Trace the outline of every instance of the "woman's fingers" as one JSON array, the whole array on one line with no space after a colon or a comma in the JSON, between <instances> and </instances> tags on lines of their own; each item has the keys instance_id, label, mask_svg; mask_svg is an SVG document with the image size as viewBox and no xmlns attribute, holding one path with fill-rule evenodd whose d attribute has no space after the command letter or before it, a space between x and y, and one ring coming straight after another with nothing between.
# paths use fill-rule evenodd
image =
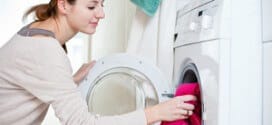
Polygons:
<instances>
[{"instance_id":1,"label":"woman's fingers","mask_svg":"<svg viewBox=\"0 0 272 125\"><path fill-rule=\"evenodd\" d=\"M183 95L185 96L180 96L173 98L177 100L177 107L179 108L183 108L189 110L190 110L194 109L194 105L190 104L191 103L187 103L185 102L192 101L196 101L196 97L192 95Z\"/></svg>"},{"instance_id":2,"label":"woman's fingers","mask_svg":"<svg viewBox=\"0 0 272 125\"><path fill-rule=\"evenodd\" d=\"M178 114L185 116L189 116L193 114L193 111L195 107L193 104L187 103L185 102L190 101L195 101L196 99L196 97L192 95L186 95L182 96L176 97L177 101L178 99L177 104L178 102L177 106Z\"/></svg>"},{"instance_id":3,"label":"woman's fingers","mask_svg":"<svg viewBox=\"0 0 272 125\"><path fill-rule=\"evenodd\" d=\"M179 96L162 103L154 107L157 107L156 111L158 112L154 113L159 116L159 120L168 121L173 121L181 119L186 119L193 114L193 111L195 107L193 104L187 103L185 102L191 101L195 101L196 99L196 97L192 95L185 95L183 96Z\"/></svg>"},{"instance_id":4,"label":"woman's fingers","mask_svg":"<svg viewBox=\"0 0 272 125\"><path fill-rule=\"evenodd\" d=\"M176 119L187 119L188 117L189 116L181 115Z\"/></svg>"},{"instance_id":5,"label":"woman's fingers","mask_svg":"<svg viewBox=\"0 0 272 125\"><path fill-rule=\"evenodd\" d=\"M187 103L182 102L178 107L179 108L187 110L194 110L195 106L193 104Z\"/></svg>"},{"instance_id":6,"label":"woman's fingers","mask_svg":"<svg viewBox=\"0 0 272 125\"><path fill-rule=\"evenodd\" d=\"M176 97L182 99L180 100L184 102L191 101L196 101L197 99L195 96L191 95L182 95L184 96L180 96Z\"/></svg>"},{"instance_id":7,"label":"woman's fingers","mask_svg":"<svg viewBox=\"0 0 272 125\"><path fill-rule=\"evenodd\" d=\"M92 67L93 67L96 62L97 61L91 61L91 62L83 64L82 68L83 66L84 68L82 69L88 72Z\"/></svg>"},{"instance_id":8,"label":"woman's fingers","mask_svg":"<svg viewBox=\"0 0 272 125\"><path fill-rule=\"evenodd\" d=\"M178 115L191 116L193 114L193 110L189 110L182 109L178 110L177 110L176 114Z\"/></svg>"},{"instance_id":9,"label":"woman's fingers","mask_svg":"<svg viewBox=\"0 0 272 125\"><path fill-rule=\"evenodd\" d=\"M180 115L186 115L187 117L188 110L186 110L180 109L182 110L177 110L177 114Z\"/></svg>"},{"instance_id":10,"label":"woman's fingers","mask_svg":"<svg viewBox=\"0 0 272 125\"><path fill-rule=\"evenodd\" d=\"M86 75L88 74L89 70L93 67L96 62L95 61L91 61L91 62L83 64L79 69L74 75L74 77L73 75L75 83L79 84L81 80L83 80Z\"/></svg>"},{"instance_id":11,"label":"woman's fingers","mask_svg":"<svg viewBox=\"0 0 272 125\"><path fill-rule=\"evenodd\" d=\"M93 67L96 62L97 61L92 61L88 63L89 67Z\"/></svg>"}]
</instances>

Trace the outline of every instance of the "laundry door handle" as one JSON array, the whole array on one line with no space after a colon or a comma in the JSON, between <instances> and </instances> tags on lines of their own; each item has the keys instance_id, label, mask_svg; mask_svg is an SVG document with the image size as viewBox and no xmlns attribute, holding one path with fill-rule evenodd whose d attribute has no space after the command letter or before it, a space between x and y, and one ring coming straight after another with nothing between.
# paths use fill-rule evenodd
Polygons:
<instances>
[{"instance_id":1,"label":"laundry door handle","mask_svg":"<svg viewBox=\"0 0 272 125\"><path fill-rule=\"evenodd\" d=\"M164 97L173 98L174 96L174 94L170 93L163 93L162 96Z\"/></svg>"}]
</instances>

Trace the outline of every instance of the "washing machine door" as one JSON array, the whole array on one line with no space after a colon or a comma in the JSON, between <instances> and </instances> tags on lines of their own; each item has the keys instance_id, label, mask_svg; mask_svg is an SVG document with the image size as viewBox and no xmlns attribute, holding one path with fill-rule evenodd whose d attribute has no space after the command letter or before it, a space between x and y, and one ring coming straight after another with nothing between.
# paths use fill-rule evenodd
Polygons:
<instances>
[{"instance_id":1,"label":"washing machine door","mask_svg":"<svg viewBox=\"0 0 272 125\"><path fill-rule=\"evenodd\" d=\"M167 99L168 98L162 95L167 95L170 90L168 84L159 69L140 58L134 57L130 55L124 54L118 54L103 58L96 62L96 63L88 75L84 80L79 87L82 93L83 98L85 99L88 105L89 111L94 114L105 115L117 115L127 113L138 109L142 109L146 107L154 105L158 103Z\"/></svg>"}]
</instances>

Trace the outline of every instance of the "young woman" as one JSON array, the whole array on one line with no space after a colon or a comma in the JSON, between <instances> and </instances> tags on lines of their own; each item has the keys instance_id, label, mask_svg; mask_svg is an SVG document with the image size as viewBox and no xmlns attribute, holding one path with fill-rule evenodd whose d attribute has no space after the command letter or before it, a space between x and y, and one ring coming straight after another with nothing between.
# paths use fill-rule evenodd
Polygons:
<instances>
[{"instance_id":1,"label":"young woman","mask_svg":"<svg viewBox=\"0 0 272 125\"><path fill-rule=\"evenodd\" d=\"M87 106L82 99L75 83L79 83L86 75L94 63L85 64L73 77L70 63L63 48L66 42L74 36L77 32L82 32L90 35L94 33L98 24L99 20L104 18L103 5L103 0L51 0L48 4L37 5L33 7L26 13L25 17L34 11L36 14L36 21L24 27L6 44L0 50L0 118L1 124L6 125L16 124L23 125L36 125L41 124L49 106L52 105L56 115L60 120L62 124L70 125L142 125L151 124L161 120L170 121L188 118L192 113L194 106L184 102L188 101L195 100L194 96L189 95L177 97L149 108L118 116L109 116L105 117L92 115L88 111Z\"/></svg>"}]
</instances>

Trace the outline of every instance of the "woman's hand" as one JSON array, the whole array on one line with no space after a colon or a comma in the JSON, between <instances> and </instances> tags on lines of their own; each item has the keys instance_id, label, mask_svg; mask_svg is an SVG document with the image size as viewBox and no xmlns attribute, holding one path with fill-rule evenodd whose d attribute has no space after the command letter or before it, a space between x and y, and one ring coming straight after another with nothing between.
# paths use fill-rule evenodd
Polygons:
<instances>
[{"instance_id":1,"label":"woman's hand","mask_svg":"<svg viewBox=\"0 0 272 125\"><path fill-rule=\"evenodd\" d=\"M185 95L183 96L179 96L174 98L167 101L146 109L145 108L146 119L147 117L147 122L149 125L159 121L173 121L181 119L187 119L188 117L189 116L193 114L194 106L194 105L187 103L184 102L196 100L196 97L191 95Z\"/></svg>"},{"instance_id":2,"label":"woman's hand","mask_svg":"<svg viewBox=\"0 0 272 125\"><path fill-rule=\"evenodd\" d=\"M96 61L91 61L91 62L83 64L79 69L74 75L73 78L75 83L79 85L79 84L85 77L88 73L90 69L94 66L95 62Z\"/></svg>"}]
</instances>

